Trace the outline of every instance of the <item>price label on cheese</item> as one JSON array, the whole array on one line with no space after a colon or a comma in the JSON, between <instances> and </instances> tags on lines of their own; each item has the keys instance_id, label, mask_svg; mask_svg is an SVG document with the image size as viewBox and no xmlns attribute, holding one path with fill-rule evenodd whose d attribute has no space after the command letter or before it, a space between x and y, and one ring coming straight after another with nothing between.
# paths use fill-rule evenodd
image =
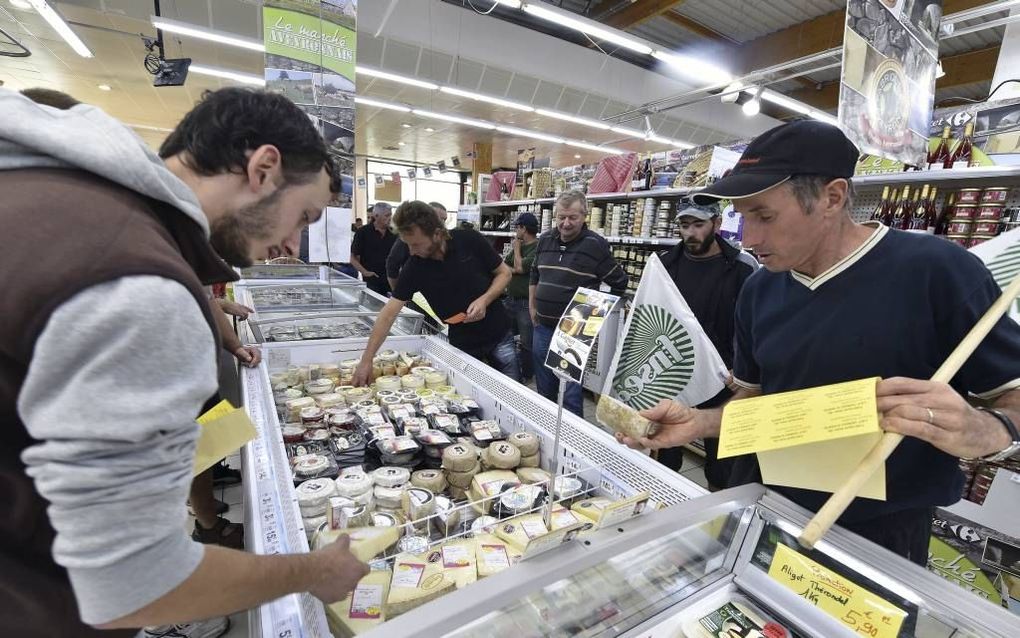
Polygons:
<instances>
[{"instance_id":1,"label":"price label on cheese","mask_svg":"<svg viewBox=\"0 0 1020 638\"><path fill-rule=\"evenodd\" d=\"M469 555L469 547L462 545L451 545L442 548L443 564L444 568L453 568L466 567L471 565L471 561Z\"/></svg>"},{"instance_id":2,"label":"price label on cheese","mask_svg":"<svg viewBox=\"0 0 1020 638\"><path fill-rule=\"evenodd\" d=\"M419 584L426 567L424 564L401 563L397 563L394 570L392 582L392 588L417 588Z\"/></svg>"},{"instance_id":3,"label":"price label on cheese","mask_svg":"<svg viewBox=\"0 0 1020 638\"><path fill-rule=\"evenodd\" d=\"M872 592L863 588L785 545L778 543L768 574L772 578L837 620L857 634L874 638L896 638L907 612L891 604Z\"/></svg>"},{"instance_id":4,"label":"price label on cheese","mask_svg":"<svg viewBox=\"0 0 1020 638\"><path fill-rule=\"evenodd\" d=\"M349 613L350 618L355 619L375 620L381 618L382 614L384 585L368 584L359 584L356 588L352 595Z\"/></svg>"},{"instance_id":5,"label":"price label on cheese","mask_svg":"<svg viewBox=\"0 0 1020 638\"><path fill-rule=\"evenodd\" d=\"M510 564L506 549L504 545L490 545L484 544L480 546L482 563L487 567L491 569L499 569L508 568Z\"/></svg>"}]
</instances>

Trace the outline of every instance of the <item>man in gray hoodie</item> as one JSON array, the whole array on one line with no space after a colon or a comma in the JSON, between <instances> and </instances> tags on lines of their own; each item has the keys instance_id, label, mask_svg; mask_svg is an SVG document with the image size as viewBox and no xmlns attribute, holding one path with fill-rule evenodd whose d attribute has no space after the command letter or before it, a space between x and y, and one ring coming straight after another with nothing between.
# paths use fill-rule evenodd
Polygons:
<instances>
[{"instance_id":1,"label":"man in gray hoodie","mask_svg":"<svg viewBox=\"0 0 1020 638\"><path fill-rule=\"evenodd\" d=\"M163 144L161 161L131 131L93 106L81 105L63 111L35 104L25 97L0 88L0 262L0 459L0 501L10 508L0 522L0 634L24 636L130 636L134 631L97 631L183 622L227 614L294 592L308 591L329 603L344 597L368 569L350 553L346 536L331 547L305 555L259 556L190 541L183 527L201 404L216 390L216 329L202 286L234 277L216 253L236 266L295 250L302 228L319 218L333 191L332 168L323 142L304 114L284 97L256 91L229 88L206 95Z\"/></svg>"}]
</instances>

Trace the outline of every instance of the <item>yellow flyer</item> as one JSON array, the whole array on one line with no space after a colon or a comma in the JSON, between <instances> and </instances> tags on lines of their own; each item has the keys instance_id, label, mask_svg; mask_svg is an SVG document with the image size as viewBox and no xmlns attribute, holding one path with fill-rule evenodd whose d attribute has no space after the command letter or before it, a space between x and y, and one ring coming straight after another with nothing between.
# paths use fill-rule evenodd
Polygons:
<instances>
[{"instance_id":1,"label":"yellow flyer","mask_svg":"<svg viewBox=\"0 0 1020 638\"><path fill-rule=\"evenodd\" d=\"M880 432L876 396L877 377L795 391L768 395L731 402L724 408L720 433L719 458L783 448Z\"/></svg>"},{"instance_id":2,"label":"yellow flyer","mask_svg":"<svg viewBox=\"0 0 1020 638\"><path fill-rule=\"evenodd\" d=\"M233 407L228 401L224 400L196 419L202 428L196 447L193 475L199 474L235 451L256 436L257 432L245 410Z\"/></svg>"},{"instance_id":3,"label":"yellow flyer","mask_svg":"<svg viewBox=\"0 0 1020 638\"><path fill-rule=\"evenodd\" d=\"M874 638L896 638L908 613L873 593L779 542L769 569L769 576L837 620L856 633Z\"/></svg>"}]
</instances>

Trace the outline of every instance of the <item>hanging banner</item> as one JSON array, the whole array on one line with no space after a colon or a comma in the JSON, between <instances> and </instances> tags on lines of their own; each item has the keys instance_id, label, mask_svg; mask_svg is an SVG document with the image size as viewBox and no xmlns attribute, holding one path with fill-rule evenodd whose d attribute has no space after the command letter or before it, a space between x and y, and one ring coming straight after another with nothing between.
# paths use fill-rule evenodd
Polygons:
<instances>
[{"instance_id":1,"label":"hanging banner","mask_svg":"<svg viewBox=\"0 0 1020 638\"><path fill-rule=\"evenodd\" d=\"M928 147L928 130L932 112L938 55L937 34L942 15L941 0L849 0L847 8L838 117L840 127L864 154L889 159L913 166L926 166Z\"/></svg>"},{"instance_id":2,"label":"hanging banner","mask_svg":"<svg viewBox=\"0 0 1020 638\"><path fill-rule=\"evenodd\" d=\"M622 345L616 353L607 376L609 387L606 392L633 408L639 410L651 408L662 399L673 399L690 406L695 406L713 397L722 390L729 375L727 367L701 327L692 311L656 255L652 255L646 264L625 325Z\"/></svg>"},{"instance_id":3,"label":"hanging banner","mask_svg":"<svg viewBox=\"0 0 1020 638\"><path fill-rule=\"evenodd\" d=\"M975 246L969 250L981 259L991 272L1000 289L1005 289L1020 272L1020 228L1002 234L995 238ZM1010 306L1009 315L1020 324L1020 297Z\"/></svg>"},{"instance_id":4,"label":"hanging banner","mask_svg":"<svg viewBox=\"0 0 1020 638\"><path fill-rule=\"evenodd\" d=\"M265 0L262 12L265 48L265 77L267 90L281 93L299 105L319 127L336 165L341 182L341 190L330 206L350 206L353 198L354 178L354 163L356 28L358 0Z\"/></svg>"}]
</instances>

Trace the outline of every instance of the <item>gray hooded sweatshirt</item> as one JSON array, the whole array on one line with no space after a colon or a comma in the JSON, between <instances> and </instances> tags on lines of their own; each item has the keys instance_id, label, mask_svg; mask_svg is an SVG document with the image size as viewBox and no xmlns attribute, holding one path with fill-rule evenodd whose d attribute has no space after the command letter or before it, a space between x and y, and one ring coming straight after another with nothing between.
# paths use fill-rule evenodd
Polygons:
<instances>
[{"instance_id":1,"label":"gray hooded sweatshirt","mask_svg":"<svg viewBox=\"0 0 1020 638\"><path fill-rule=\"evenodd\" d=\"M52 555L68 572L84 622L104 624L145 606L181 584L200 564L205 549L187 537L185 508L199 428L193 418L217 388L213 336L195 297L179 282L156 276L128 276L82 290L54 311L39 338L17 402L18 412L36 443L21 455L39 493L51 503L47 513L56 532ZM129 129L94 106L81 105L65 111L38 105L17 93L0 89L0 170L36 167L74 168L91 172L143 195L171 204L177 211L194 219L208 235L208 223L193 192Z\"/></svg>"}]
</instances>

